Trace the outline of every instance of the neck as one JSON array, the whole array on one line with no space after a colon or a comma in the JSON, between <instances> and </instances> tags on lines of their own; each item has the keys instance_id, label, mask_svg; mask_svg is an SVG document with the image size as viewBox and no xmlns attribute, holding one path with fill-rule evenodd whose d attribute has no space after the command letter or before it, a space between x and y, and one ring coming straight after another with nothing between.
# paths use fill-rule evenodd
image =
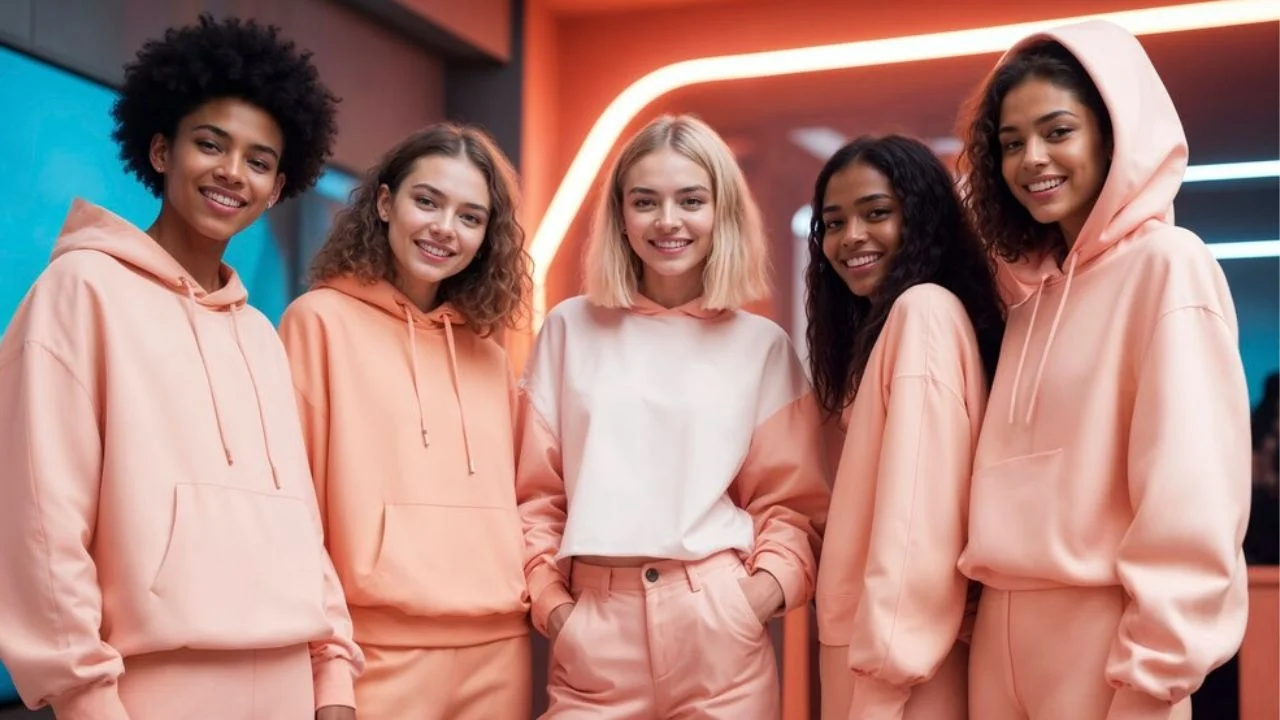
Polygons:
<instances>
[{"instance_id":1,"label":"neck","mask_svg":"<svg viewBox=\"0 0 1280 720\"><path fill-rule=\"evenodd\" d=\"M146 232L159 245L181 265L198 285L207 292L216 292L224 285L221 273L222 260L229 239L216 239L205 237L196 232L165 203L162 207L160 214Z\"/></svg>"},{"instance_id":2,"label":"neck","mask_svg":"<svg viewBox=\"0 0 1280 720\"><path fill-rule=\"evenodd\" d=\"M645 273L641 279L640 290L647 297L656 303L669 309L684 305L700 296L703 292L702 267L680 276L663 276L656 273Z\"/></svg>"},{"instance_id":3,"label":"neck","mask_svg":"<svg viewBox=\"0 0 1280 720\"><path fill-rule=\"evenodd\" d=\"M425 313L435 309L439 304L439 284L435 283L416 281L399 276L394 283L395 287L399 290L420 310Z\"/></svg>"}]
</instances>

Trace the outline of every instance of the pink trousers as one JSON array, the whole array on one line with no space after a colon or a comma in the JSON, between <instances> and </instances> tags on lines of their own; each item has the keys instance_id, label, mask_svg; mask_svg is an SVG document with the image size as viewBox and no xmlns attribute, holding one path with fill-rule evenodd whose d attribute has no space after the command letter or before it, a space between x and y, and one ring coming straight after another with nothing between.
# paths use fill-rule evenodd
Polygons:
<instances>
[{"instance_id":1,"label":"pink trousers","mask_svg":"<svg viewBox=\"0 0 1280 720\"><path fill-rule=\"evenodd\" d=\"M313 681L309 652L305 644L282 649L247 651L203 651L183 650L128 657L118 687L122 703L131 720L313 720L315 714Z\"/></svg>"},{"instance_id":2,"label":"pink trousers","mask_svg":"<svg viewBox=\"0 0 1280 720\"><path fill-rule=\"evenodd\" d=\"M532 702L530 638L528 634L475 646L452 648L412 648L365 646L366 670L356 682L357 715L363 720L529 720Z\"/></svg>"},{"instance_id":3,"label":"pink trousers","mask_svg":"<svg viewBox=\"0 0 1280 720\"><path fill-rule=\"evenodd\" d=\"M1133 690L1119 693L1105 681L1105 665L1125 604L1124 592L1116 587L1007 592L985 588L979 606L970 655L970 718L985 720L1185 720L1191 717L1190 699L1173 706Z\"/></svg>"},{"instance_id":4,"label":"pink trousers","mask_svg":"<svg viewBox=\"0 0 1280 720\"><path fill-rule=\"evenodd\" d=\"M854 676L848 667L848 647L819 646L819 668L821 687L821 720L965 720L969 718L967 700L969 645L958 641L936 672L929 680L909 688L897 688Z\"/></svg>"},{"instance_id":5,"label":"pink trousers","mask_svg":"<svg viewBox=\"0 0 1280 720\"><path fill-rule=\"evenodd\" d=\"M780 692L776 658L768 630L757 618L737 581L747 574L736 553L724 552L696 562L662 561L635 568L610 568L574 563L571 586L577 601L552 648L548 690L549 708L542 718L554 720L651 720L697 718L708 720L773 720L779 717Z\"/></svg>"}]
</instances>

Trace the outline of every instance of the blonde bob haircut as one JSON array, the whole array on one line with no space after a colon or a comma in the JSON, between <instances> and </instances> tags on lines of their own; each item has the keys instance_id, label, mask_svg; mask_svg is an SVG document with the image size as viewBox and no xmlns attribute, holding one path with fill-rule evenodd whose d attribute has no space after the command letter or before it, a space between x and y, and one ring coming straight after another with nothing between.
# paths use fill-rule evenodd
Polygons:
<instances>
[{"instance_id":1,"label":"blonde bob haircut","mask_svg":"<svg viewBox=\"0 0 1280 720\"><path fill-rule=\"evenodd\" d=\"M585 259L585 287L588 300L595 305L612 308L632 307L644 267L624 235L622 208L625 177L633 166L647 155L667 147L694 162L706 171L711 180L714 211L711 249L703 271L702 307L711 310L735 310L768 296L768 263L765 236L760 213L737 163L723 139L705 123L689 115L665 115L648 124L627 142L612 166L597 209Z\"/></svg>"}]
</instances>

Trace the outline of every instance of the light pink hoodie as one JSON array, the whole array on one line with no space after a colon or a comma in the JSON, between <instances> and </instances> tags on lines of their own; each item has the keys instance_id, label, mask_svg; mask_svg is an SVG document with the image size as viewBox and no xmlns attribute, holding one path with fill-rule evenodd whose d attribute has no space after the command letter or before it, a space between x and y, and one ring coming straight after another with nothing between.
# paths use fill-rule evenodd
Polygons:
<instances>
[{"instance_id":1,"label":"light pink hoodie","mask_svg":"<svg viewBox=\"0 0 1280 720\"><path fill-rule=\"evenodd\" d=\"M29 707L51 704L60 720L127 718L115 686L129 656L177 649L248 650L311 644L317 705L353 705L353 676L364 662L353 642L343 595L324 548L286 356L272 325L246 302L246 291L231 268L223 267L224 288L208 294L151 237L104 209L76 201L48 266L19 308L0 345L0 531L0 656Z\"/></svg>"},{"instance_id":2,"label":"light pink hoodie","mask_svg":"<svg viewBox=\"0 0 1280 720\"><path fill-rule=\"evenodd\" d=\"M1241 548L1250 499L1249 409L1232 298L1220 266L1198 236L1173 225L1173 203L1187 163L1187 144L1172 101L1141 45L1126 31L1106 22L1089 22L1050 33L1086 66L1108 107L1114 128L1114 159L1100 197L1061 268L1045 254L1001 268L1002 285L1011 306L1004 343L977 450L971 494L970 537L958 567L970 577L1000 590L1122 586L1129 599L1107 660L1106 679L1119 690L1117 704L1131 691L1174 704L1198 688L1207 673L1230 657L1240 645L1246 621L1246 571Z\"/></svg>"}]
</instances>

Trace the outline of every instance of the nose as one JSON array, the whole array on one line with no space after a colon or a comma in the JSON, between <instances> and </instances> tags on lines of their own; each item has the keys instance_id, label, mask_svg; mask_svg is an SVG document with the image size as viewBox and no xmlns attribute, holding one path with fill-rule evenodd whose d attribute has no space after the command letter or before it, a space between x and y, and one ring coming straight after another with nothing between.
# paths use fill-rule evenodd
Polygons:
<instances>
[{"instance_id":1,"label":"nose","mask_svg":"<svg viewBox=\"0 0 1280 720\"><path fill-rule=\"evenodd\" d=\"M1048 164L1048 157L1046 144L1038 138L1032 138L1025 143L1023 154L1023 164L1025 168L1030 169L1040 168Z\"/></svg>"},{"instance_id":2,"label":"nose","mask_svg":"<svg viewBox=\"0 0 1280 720\"><path fill-rule=\"evenodd\" d=\"M438 239L445 240L451 240L456 234L454 227L457 218L455 214L451 212L446 212L442 217L438 217L429 224L428 228L432 235Z\"/></svg>"},{"instance_id":3,"label":"nose","mask_svg":"<svg viewBox=\"0 0 1280 720\"><path fill-rule=\"evenodd\" d=\"M678 217L676 208L670 203L665 203L655 219L655 225L657 230L662 234L670 234L679 228L680 222Z\"/></svg>"},{"instance_id":4,"label":"nose","mask_svg":"<svg viewBox=\"0 0 1280 720\"><path fill-rule=\"evenodd\" d=\"M841 239L843 245L852 246L863 242L868 239L867 226L861 219L855 218L847 222L844 235Z\"/></svg>"},{"instance_id":5,"label":"nose","mask_svg":"<svg viewBox=\"0 0 1280 720\"><path fill-rule=\"evenodd\" d=\"M214 176L216 180L230 186L241 186L244 182L243 158L233 152L222 156L222 160L214 170Z\"/></svg>"}]
</instances>

